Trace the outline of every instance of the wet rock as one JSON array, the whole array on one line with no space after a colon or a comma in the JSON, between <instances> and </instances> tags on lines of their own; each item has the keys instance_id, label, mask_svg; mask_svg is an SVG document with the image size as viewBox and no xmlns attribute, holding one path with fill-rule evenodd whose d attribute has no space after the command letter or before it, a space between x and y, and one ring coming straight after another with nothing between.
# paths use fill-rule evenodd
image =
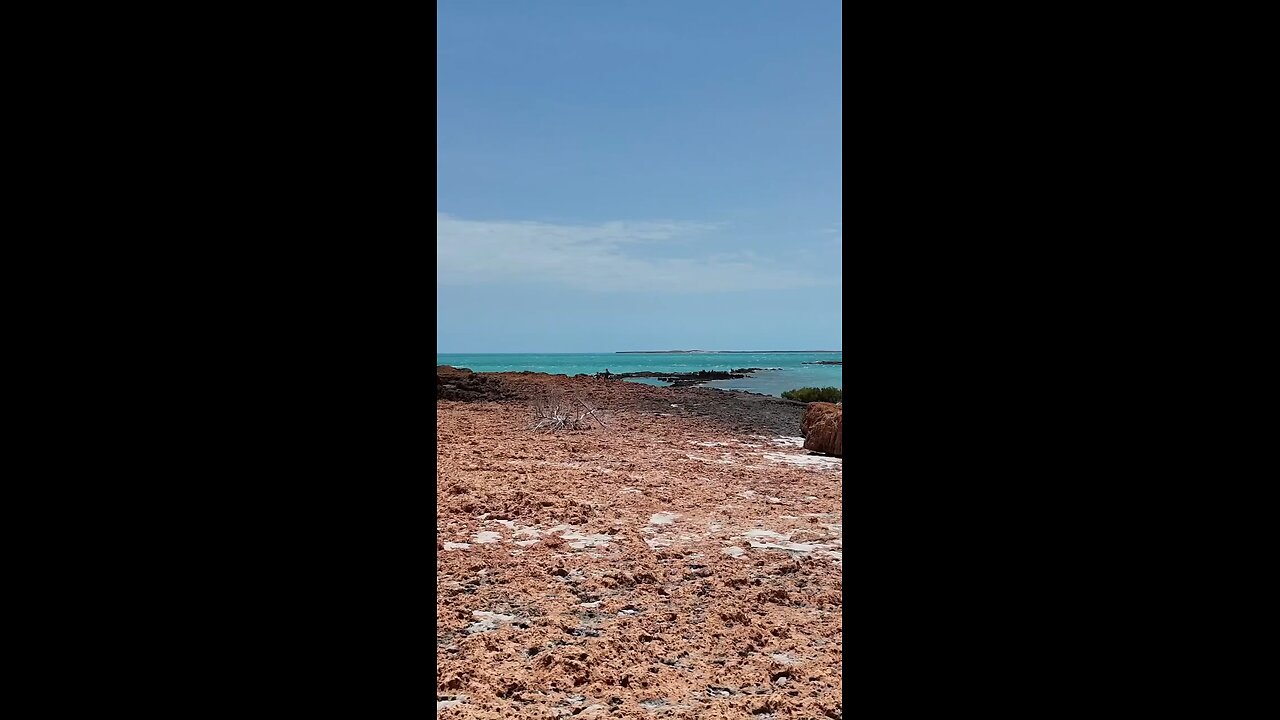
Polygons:
<instances>
[{"instance_id":1,"label":"wet rock","mask_svg":"<svg viewBox=\"0 0 1280 720\"><path fill-rule=\"evenodd\" d=\"M627 373L611 373L609 377L621 379L630 378L650 378L657 379L670 383L672 387L687 387L701 384L713 380L741 379L748 376L752 372L762 370L758 368L741 368L730 372L710 370L703 370L692 372L665 372L643 371ZM596 377L605 377L602 372Z\"/></svg>"}]
</instances>

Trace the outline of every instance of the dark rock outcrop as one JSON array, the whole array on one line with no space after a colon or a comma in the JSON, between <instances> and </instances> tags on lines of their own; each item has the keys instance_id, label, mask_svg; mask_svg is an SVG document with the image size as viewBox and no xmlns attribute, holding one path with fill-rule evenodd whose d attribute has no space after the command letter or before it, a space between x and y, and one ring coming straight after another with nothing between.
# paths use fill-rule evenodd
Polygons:
<instances>
[{"instance_id":1,"label":"dark rock outcrop","mask_svg":"<svg viewBox=\"0 0 1280 720\"><path fill-rule=\"evenodd\" d=\"M499 380L485 375L473 373L470 369L446 366L437 366L437 375L436 394L437 400L479 401L496 401L506 398L508 394Z\"/></svg>"},{"instance_id":2,"label":"dark rock outcrop","mask_svg":"<svg viewBox=\"0 0 1280 720\"><path fill-rule=\"evenodd\" d=\"M626 373L611 373L606 377L610 379L641 378L654 378L670 383L672 387L685 387L697 385L713 380L740 379L762 368L743 368L729 371L702 370L688 373L643 371ZM604 373L597 373L596 377L605 378Z\"/></svg>"}]
</instances>

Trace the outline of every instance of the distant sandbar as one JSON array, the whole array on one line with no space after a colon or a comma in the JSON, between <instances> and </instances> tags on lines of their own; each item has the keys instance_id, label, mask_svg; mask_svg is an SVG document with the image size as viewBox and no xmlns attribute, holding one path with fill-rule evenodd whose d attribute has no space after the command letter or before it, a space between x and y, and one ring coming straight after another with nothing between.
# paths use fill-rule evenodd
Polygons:
<instances>
[{"instance_id":1,"label":"distant sandbar","mask_svg":"<svg viewBox=\"0 0 1280 720\"><path fill-rule=\"evenodd\" d=\"M718 351L696 350L663 350L661 351L616 351L615 354L780 354L784 353L801 354L826 353L842 353L842 350L772 350L750 351Z\"/></svg>"}]
</instances>

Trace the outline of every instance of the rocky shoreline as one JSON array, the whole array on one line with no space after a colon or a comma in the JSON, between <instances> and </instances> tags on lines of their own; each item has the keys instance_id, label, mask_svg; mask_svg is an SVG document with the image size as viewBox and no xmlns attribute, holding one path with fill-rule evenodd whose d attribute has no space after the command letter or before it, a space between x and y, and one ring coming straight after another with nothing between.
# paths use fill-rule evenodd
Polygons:
<instances>
[{"instance_id":1,"label":"rocky shoreline","mask_svg":"<svg viewBox=\"0 0 1280 720\"><path fill-rule=\"evenodd\" d=\"M669 383L671 387L685 387L699 385L714 380L740 379L752 376L753 372L776 369L777 368L740 368L729 371L703 370L691 372L664 372L644 371L624 373L596 373L593 377L608 379L647 378L658 379ZM592 377L586 374L580 374L574 377Z\"/></svg>"},{"instance_id":2,"label":"rocky shoreline","mask_svg":"<svg viewBox=\"0 0 1280 720\"><path fill-rule=\"evenodd\" d=\"M764 394L691 386L663 387L640 383L615 381L593 376L571 376L532 372L474 373L466 368L439 366L437 370L437 401L450 400L471 403L487 402L525 404L537 398L558 394L581 397L612 412L638 412L651 417L701 418L728 430L790 436L797 436L807 403Z\"/></svg>"}]
</instances>

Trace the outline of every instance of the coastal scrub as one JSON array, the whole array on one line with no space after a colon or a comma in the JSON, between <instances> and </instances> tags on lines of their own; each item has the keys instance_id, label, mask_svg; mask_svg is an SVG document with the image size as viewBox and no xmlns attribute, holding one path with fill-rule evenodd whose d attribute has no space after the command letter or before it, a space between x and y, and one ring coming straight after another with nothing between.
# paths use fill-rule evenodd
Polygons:
<instances>
[{"instance_id":1,"label":"coastal scrub","mask_svg":"<svg viewBox=\"0 0 1280 720\"><path fill-rule=\"evenodd\" d=\"M842 390L834 387L817 388L813 387L806 387L782 392L782 398L804 402L842 402Z\"/></svg>"}]
</instances>

